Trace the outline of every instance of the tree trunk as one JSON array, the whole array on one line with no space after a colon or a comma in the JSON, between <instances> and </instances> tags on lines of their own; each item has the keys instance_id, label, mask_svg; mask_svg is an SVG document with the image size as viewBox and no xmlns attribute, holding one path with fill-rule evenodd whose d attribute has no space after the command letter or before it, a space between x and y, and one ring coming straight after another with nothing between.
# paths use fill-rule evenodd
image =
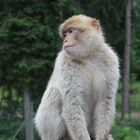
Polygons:
<instances>
[{"instance_id":1,"label":"tree trunk","mask_svg":"<svg viewBox=\"0 0 140 140\"><path fill-rule=\"evenodd\" d=\"M25 124L25 130L26 140L33 140L33 105L31 101L29 90L28 88L24 88L24 110Z\"/></svg>"},{"instance_id":2,"label":"tree trunk","mask_svg":"<svg viewBox=\"0 0 140 140\"><path fill-rule=\"evenodd\" d=\"M129 84L130 68L130 54L131 38L131 0L126 0L126 15L125 26L126 30L125 37L125 41L124 56L124 60L123 75L123 85L122 83L123 88L122 103L122 118L124 118L125 114L129 114L130 113L129 102Z\"/></svg>"}]
</instances>

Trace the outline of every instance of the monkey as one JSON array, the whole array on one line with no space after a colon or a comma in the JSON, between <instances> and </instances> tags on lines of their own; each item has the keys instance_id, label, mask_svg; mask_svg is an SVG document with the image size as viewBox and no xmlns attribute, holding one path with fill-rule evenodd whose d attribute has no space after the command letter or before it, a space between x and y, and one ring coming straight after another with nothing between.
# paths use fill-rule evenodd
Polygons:
<instances>
[{"instance_id":1,"label":"monkey","mask_svg":"<svg viewBox=\"0 0 140 140\"><path fill-rule=\"evenodd\" d=\"M35 125L40 135L42 140L109 140L113 140L110 130L115 116L115 99L117 91L120 74L119 69L119 60L117 55L106 41L104 36L100 22L95 18L80 14L81 15L75 15L67 19L60 25L59 30L60 37L62 38L63 42L62 48L57 57L55 62L54 69L51 76L46 89L43 96L35 117Z\"/></svg>"}]
</instances>

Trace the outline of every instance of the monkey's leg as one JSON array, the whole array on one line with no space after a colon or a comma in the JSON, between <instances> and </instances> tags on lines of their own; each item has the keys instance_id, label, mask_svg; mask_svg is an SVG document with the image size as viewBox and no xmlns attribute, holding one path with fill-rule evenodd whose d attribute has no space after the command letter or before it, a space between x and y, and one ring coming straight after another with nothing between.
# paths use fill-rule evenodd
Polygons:
<instances>
[{"instance_id":1,"label":"monkey's leg","mask_svg":"<svg viewBox=\"0 0 140 140\"><path fill-rule=\"evenodd\" d=\"M106 90L106 91L99 101L98 102L95 109L95 116L94 120L95 124L94 128L95 132L95 137L96 139L94 140L113 140L112 136L110 135L109 134L110 129L113 121L114 120L115 112L115 94L108 90Z\"/></svg>"},{"instance_id":2,"label":"monkey's leg","mask_svg":"<svg viewBox=\"0 0 140 140\"><path fill-rule=\"evenodd\" d=\"M72 140L90 140L90 137L87 129L87 125L84 112L82 109L81 105L82 103L81 104L82 100L82 97L77 97L82 94L77 91L77 86L76 89L67 89L66 94L64 95L66 95L64 100L63 105L62 115L66 123L68 130L69 133L72 138ZM72 87L71 85L70 87Z\"/></svg>"},{"instance_id":3,"label":"monkey's leg","mask_svg":"<svg viewBox=\"0 0 140 140\"><path fill-rule=\"evenodd\" d=\"M58 140L64 135L65 131L65 125L62 119L61 118L61 98L59 92L54 88L50 88L52 89L47 90L44 95L43 97L40 105L35 118L35 123L40 135L42 140Z\"/></svg>"}]
</instances>

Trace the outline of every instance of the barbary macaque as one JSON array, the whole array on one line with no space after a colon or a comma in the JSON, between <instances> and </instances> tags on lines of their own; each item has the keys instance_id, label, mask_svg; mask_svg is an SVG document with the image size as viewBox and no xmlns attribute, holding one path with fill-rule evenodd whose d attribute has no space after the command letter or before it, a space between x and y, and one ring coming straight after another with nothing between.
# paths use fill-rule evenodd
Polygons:
<instances>
[{"instance_id":1,"label":"barbary macaque","mask_svg":"<svg viewBox=\"0 0 140 140\"><path fill-rule=\"evenodd\" d=\"M113 140L113 136L109 133L115 114L115 98L118 85L119 75L119 67L118 58L116 54L112 49L106 42L102 31L101 26L98 20L84 15L76 15L71 17L65 21L60 25L59 32L63 40L63 46L56 59L54 70L51 77L38 109L37 113L35 117L35 124L38 131L40 135L42 140L106 140Z\"/></svg>"}]
</instances>

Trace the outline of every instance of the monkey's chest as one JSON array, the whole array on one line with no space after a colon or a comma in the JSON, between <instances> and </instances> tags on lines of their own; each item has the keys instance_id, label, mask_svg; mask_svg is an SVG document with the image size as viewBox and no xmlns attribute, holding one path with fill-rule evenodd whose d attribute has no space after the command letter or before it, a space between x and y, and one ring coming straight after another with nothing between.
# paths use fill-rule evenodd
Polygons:
<instances>
[{"instance_id":1,"label":"monkey's chest","mask_svg":"<svg viewBox=\"0 0 140 140\"><path fill-rule=\"evenodd\" d=\"M79 88L81 89L88 88L88 87L91 83L90 75L88 71L88 69L86 72L86 67L83 66L79 64L75 63L68 63L62 67L61 75L60 73L63 83L63 87L67 87L68 89L69 85L72 89L72 87L75 88Z\"/></svg>"},{"instance_id":2,"label":"monkey's chest","mask_svg":"<svg viewBox=\"0 0 140 140\"><path fill-rule=\"evenodd\" d=\"M62 88L60 89L63 89L62 93L62 97L64 97L64 98L68 96L70 96L72 98L78 98L79 100L81 99L85 101L87 101L88 104L90 99L91 101L93 97L92 80L92 79L91 75L88 70L86 72L86 67L84 67L80 65L70 63L68 64L64 67L63 67L60 75L62 80L61 80L62 82L60 83Z\"/></svg>"},{"instance_id":3,"label":"monkey's chest","mask_svg":"<svg viewBox=\"0 0 140 140\"><path fill-rule=\"evenodd\" d=\"M100 89L102 89L102 87L100 86L104 85L103 82L105 81L105 77L101 70L97 68L99 67L98 66L93 64L94 65L87 64L89 65L82 65L75 63L67 63L62 67L61 71L62 70L60 74L62 80L61 80L62 82L60 83L63 90L62 92L63 96L64 97L68 95L75 97L77 96L83 99L83 98L88 102L86 103L92 102L96 103L98 98L99 95L100 97Z\"/></svg>"}]
</instances>

